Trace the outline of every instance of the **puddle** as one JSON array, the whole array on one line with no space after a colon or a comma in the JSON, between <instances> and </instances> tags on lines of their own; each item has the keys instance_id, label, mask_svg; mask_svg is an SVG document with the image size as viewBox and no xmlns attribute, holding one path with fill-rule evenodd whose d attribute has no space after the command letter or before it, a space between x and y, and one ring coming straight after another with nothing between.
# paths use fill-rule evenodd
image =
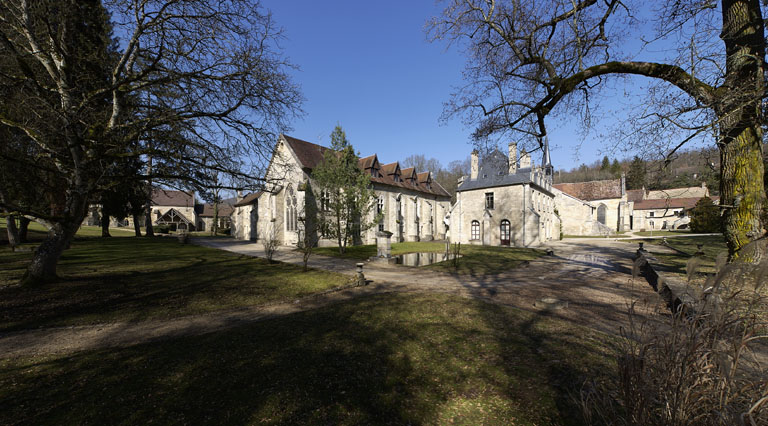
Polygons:
<instances>
[{"instance_id":1,"label":"puddle","mask_svg":"<svg viewBox=\"0 0 768 426\"><path fill-rule=\"evenodd\" d=\"M451 254L432 252L427 252L423 253L410 253L394 256L395 264L398 264L408 266L423 266L441 262L453 259L453 255Z\"/></svg>"}]
</instances>

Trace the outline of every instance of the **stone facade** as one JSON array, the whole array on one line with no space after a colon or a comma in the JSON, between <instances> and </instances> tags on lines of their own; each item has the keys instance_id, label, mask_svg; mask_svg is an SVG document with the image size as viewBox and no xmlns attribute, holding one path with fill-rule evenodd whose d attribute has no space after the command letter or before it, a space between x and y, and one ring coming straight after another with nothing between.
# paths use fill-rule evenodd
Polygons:
<instances>
[{"instance_id":1,"label":"stone facade","mask_svg":"<svg viewBox=\"0 0 768 426\"><path fill-rule=\"evenodd\" d=\"M510 143L507 157L497 150L487 155L480 164L478 152L472 152L471 175L462 179L457 191L457 200L450 213L450 236L451 242L497 246L512 246L523 247L536 246L559 236L560 221L555 212L554 194L552 190L552 169L546 149L542 167L537 167L532 164L529 154L523 151L518 161L516 144Z\"/></svg>"},{"instance_id":2,"label":"stone facade","mask_svg":"<svg viewBox=\"0 0 768 426\"><path fill-rule=\"evenodd\" d=\"M282 245L294 245L298 242L300 221L312 221L311 217L307 218L305 212L315 210L306 206L319 206L311 189L312 183L311 172L322 160L325 147L281 134L264 181L269 182L263 192L252 194L235 204L233 216L233 234L239 239L250 240L275 239ZM425 241L445 238L447 228L443 220L450 207L450 195L436 182L431 179L431 174L427 172L419 173L412 169L401 169L398 163L381 165L376 155L360 159L360 167L369 174L375 195L375 205L370 214L370 221L380 212L383 216L381 222L361 235L362 244L375 244L377 231L388 231L393 233L392 241ZM338 242L321 238L317 245L324 246L336 245Z\"/></svg>"},{"instance_id":3,"label":"stone facade","mask_svg":"<svg viewBox=\"0 0 768 426\"><path fill-rule=\"evenodd\" d=\"M553 190L556 195L556 203L559 214L564 226L563 233L569 235L602 235L629 230L632 213L632 204L627 195L624 175L620 179L558 184L553 185Z\"/></svg>"}]
</instances>

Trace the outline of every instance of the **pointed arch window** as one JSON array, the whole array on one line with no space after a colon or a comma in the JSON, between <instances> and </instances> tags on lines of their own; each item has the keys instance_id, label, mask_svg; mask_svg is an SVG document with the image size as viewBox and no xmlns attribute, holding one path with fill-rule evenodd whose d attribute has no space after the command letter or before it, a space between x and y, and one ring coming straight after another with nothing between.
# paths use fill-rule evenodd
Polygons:
<instances>
[{"instance_id":1,"label":"pointed arch window","mask_svg":"<svg viewBox=\"0 0 768 426\"><path fill-rule=\"evenodd\" d=\"M298 222L297 201L296 195L292 187L289 185L286 191L285 201L286 207L285 205L286 229L288 231L297 231L298 226Z\"/></svg>"}]
</instances>

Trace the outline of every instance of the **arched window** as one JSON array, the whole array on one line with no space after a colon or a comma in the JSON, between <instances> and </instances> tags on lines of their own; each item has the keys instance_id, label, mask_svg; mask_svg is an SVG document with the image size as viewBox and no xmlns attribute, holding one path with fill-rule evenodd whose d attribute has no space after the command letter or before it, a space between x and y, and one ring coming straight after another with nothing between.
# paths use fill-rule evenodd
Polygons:
<instances>
[{"instance_id":1,"label":"arched window","mask_svg":"<svg viewBox=\"0 0 768 426\"><path fill-rule=\"evenodd\" d=\"M297 231L298 226L297 201L295 193L292 187L289 185L286 190L285 199L285 215L286 231Z\"/></svg>"},{"instance_id":2,"label":"arched window","mask_svg":"<svg viewBox=\"0 0 768 426\"><path fill-rule=\"evenodd\" d=\"M597 216L598 222L599 222L605 225L606 223L606 214L607 208L604 204L600 204L598 207L597 212Z\"/></svg>"},{"instance_id":3,"label":"arched window","mask_svg":"<svg viewBox=\"0 0 768 426\"><path fill-rule=\"evenodd\" d=\"M479 221L475 220L474 219L471 223L471 239L474 240L479 240L480 238L480 225Z\"/></svg>"}]
</instances>

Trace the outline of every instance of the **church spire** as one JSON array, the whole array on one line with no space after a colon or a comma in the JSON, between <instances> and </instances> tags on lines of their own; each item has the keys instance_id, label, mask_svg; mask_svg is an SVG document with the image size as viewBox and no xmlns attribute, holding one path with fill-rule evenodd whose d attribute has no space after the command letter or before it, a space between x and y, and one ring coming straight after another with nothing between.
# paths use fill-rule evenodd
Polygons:
<instances>
[{"instance_id":1,"label":"church spire","mask_svg":"<svg viewBox=\"0 0 768 426\"><path fill-rule=\"evenodd\" d=\"M545 175L549 176L553 176L553 167L551 163L550 151L549 146L548 136L545 135L544 137L542 165L545 171Z\"/></svg>"}]
</instances>

